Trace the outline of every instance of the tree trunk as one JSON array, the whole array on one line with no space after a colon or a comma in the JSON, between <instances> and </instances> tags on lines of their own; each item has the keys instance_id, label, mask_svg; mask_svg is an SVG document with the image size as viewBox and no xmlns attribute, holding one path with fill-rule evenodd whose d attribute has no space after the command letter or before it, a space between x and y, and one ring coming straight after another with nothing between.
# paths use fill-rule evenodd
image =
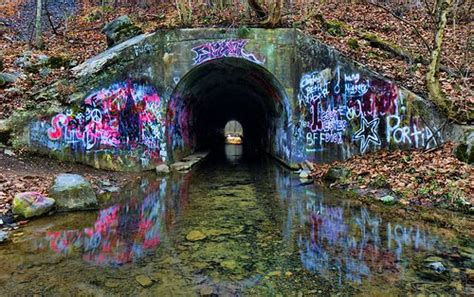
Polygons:
<instances>
[{"instance_id":1,"label":"tree trunk","mask_svg":"<svg viewBox=\"0 0 474 297\"><path fill-rule=\"evenodd\" d=\"M257 17L261 18L265 18L267 15L267 13L263 7L260 3L259 0L248 0L248 3L250 7L257 15Z\"/></svg>"},{"instance_id":2,"label":"tree trunk","mask_svg":"<svg viewBox=\"0 0 474 297\"><path fill-rule=\"evenodd\" d=\"M281 21L282 14L283 0L275 0L263 1L268 3L264 5L258 0L248 0L248 3L251 9L256 13L258 18L265 19L260 23L264 26L271 27L275 27L279 25Z\"/></svg>"},{"instance_id":3,"label":"tree trunk","mask_svg":"<svg viewBox=\"0 0 474 297\"><path fill-rule=\"evenodd\" d=\"M466 121L468 116L459 115L455 108L453 102L449 100L443 92L440 85L439 78L439 74L444 32L447 21L447 16L454 0L437 0L436 6L437 14L437 27L435 36L434 45L431 55L431 61L428 67L428 72L426 78L427 87L429 94L431 100L451 119L458 122L462 122Z\"/></svg>"},{"instance_id":4,"label":"tree trunk","mask_svg":"<svg viewBox=\"0 0 474 297\"><path fill-rule=\"evenodd\" d=\"M42 31L42 7L43 5L42 0L36 0L36 9L35 28L35 46L38 48L43 48L44 44L43 42Z\"/></svg>"}]
</instances>

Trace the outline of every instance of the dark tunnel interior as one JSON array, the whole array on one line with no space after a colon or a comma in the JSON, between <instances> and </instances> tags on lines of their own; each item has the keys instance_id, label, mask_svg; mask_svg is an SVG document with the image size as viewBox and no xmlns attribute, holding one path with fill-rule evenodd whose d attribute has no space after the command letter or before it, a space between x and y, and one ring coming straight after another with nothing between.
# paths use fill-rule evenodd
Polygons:
<instances>
[{"instance_id":1,"label":"dark tunnel interior","mask_svg":"<svg viewBox=\"0 0 474 297\"><path fill-rule=\"evenodd\" d=\"M226 123L232 120L238 121L243 127L244 137L243 141L244 149L255 153L264 152L272 153L272 140L277 122L285 118L282 103L285 95L283 89L272 74L259 65L241 58L222 58L195 67L179 82L172 96L172 100L182 100L183 107L174 114L175 119L180 119L188 123L176 123L180 130L188 129L190 131L177 131L183 135L189 135L191 151L221 149L225 143L224 130ZM188 117L184 119L180 112L185 112Z\"/></svg>"}]
</instances>

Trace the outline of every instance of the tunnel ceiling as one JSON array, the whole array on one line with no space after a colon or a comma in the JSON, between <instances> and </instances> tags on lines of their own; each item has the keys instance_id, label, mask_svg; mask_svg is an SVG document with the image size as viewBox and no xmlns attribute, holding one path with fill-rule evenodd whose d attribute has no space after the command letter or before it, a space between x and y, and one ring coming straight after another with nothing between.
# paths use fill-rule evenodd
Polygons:
<instances>
[{"instance_id":1,"label":"tunnel ceiling","mask_svg":"<svg viewBox=\"0 0 474 297\"><path fill-rule=\"evenodd\" d=\"M189 135L198 141L196 147L209 146L210 143L219 138L219 130L223 135L223 130L226 123L231 120L238 120L242 125L247 139L255 146L263 147L268 145L268 140L272 134L277 120L286 119L282 102L285 97L283 88L269 72L259 65L240 58L222 58L205 63L194 68L180 80L173 93L172 98L173 105L179 105L177 101L181 100L185 107L183 111L189 114L189 118L184 126L189 131L182 131L178 134ZM179 110L173 118L182 119ZM179 127L183 129L182 123Z\"/></svg>"},{"instance_id":2,"label":"tunnel ceiling","mask_svg":"<svg viewBox=\"0 0 474 297\"><path fill-rule=\"evenodd\" d=\"M208 100L211 98L220 98L231 95L253 98L267 111L273 116L279 115L282 110L281 102L284 95L279 84L271 74L261 66L243 59L235 58L225 58L212 61L198 66L192 70L181 80L174 92L180 94L184 98L193 98L191 104L196 105L203 104L203 100Z\"/></svg>"}]
</instances>

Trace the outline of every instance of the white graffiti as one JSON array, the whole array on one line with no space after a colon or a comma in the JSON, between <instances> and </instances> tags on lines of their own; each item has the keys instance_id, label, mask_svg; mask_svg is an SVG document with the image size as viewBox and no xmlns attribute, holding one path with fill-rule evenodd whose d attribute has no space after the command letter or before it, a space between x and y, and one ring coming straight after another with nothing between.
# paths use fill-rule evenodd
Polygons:
<instances>
[{"instance_id":1,"label":"white graffiti","mask_svg":"<svg viewBox=\"0 0 474 297\"><path fill-rule=\"evenodd\" d=\"M143 54L150 54L154 52L155 50L155 46L150 44L142 44L140 45L135 45L133 46L134 52L137 57Z\"/></svg>"},{"instance_id":2,"label":"white graffiti","mask_svg":"<svg viewBox=\"0 0 474 297\"><path fill-rule=\"evenodd\" d=\"M386 116L386 133L387 143L394 142L397 144L403 143L411 146L413 145L417 148L424 147L429 148L438 146L436 138L432 130L427 126L423 128L418 128L416 124L408 125L401 125L401 120L399 116L395 115L391 116Z\"/></svg>"},{"instance_id":3,"label":"white graffiti","mask_svg":"<svg viewBox=\"0 0 474 297\"><path fill-rule=\"evenodd\" d=\"M371 122L367 121L365 117L361 116L361 126L359 130L353 135L353 140L360 140L360 152L365 153L368 148L370 143L374 143L376 145L381 145L381 141L378 134L378 128L380 120L378 117L370 121Z\"/></svg>"},{"instance_id":4,"label":"white graffiti","mask_svg":"<svg viewBox=\"0 0 474 297\"><path fill-rule=\"evenodd\" d=\"M344 95L347 97L361 97L367 93L369 89L370 84L369 80L365 80L361 81L360 76L358 73L356 74L344 75L345 84Z\"/></svg>"},{"instance_id":5,"label":"white graffiti","mask_svg":"<svg viewBox=\"0 0 474 297\"><path fill-rule=\"evenodd\" d=\"M313 72L304 75L301 79L300 84L300 103L309 103L313 102L317 100L321 100L329 95L329 91L328 86L329 86L329 82L321 72Z\"/></svg>"}]
</instances>

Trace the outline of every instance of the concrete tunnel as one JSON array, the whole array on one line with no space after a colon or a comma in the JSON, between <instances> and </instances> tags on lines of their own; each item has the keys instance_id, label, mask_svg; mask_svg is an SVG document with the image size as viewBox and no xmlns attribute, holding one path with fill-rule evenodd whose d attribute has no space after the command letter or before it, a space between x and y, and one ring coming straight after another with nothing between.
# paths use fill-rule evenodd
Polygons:
<instances>
[{"instance_id":1,"label":"concrete tunnel","mask_svg":"<svg viewBox=\"0 0 474 297\"><path fill-rule=\"evenodd\" d=\"M220 149L224 143L223 131L226 124L232 120L238 121L242 126L245 137L243 150L255 153L262 152L275 153L276 133L278 127L288 127L288 107L284 104L288 101L283 87L271 73L261 66L245 59L228 57L207 62L193 68L179 81L171 96L168 108L167 119L168 143L173 154L173 159L177 160L188 152L192 151Z\"/></svg>"}]
</instances>

